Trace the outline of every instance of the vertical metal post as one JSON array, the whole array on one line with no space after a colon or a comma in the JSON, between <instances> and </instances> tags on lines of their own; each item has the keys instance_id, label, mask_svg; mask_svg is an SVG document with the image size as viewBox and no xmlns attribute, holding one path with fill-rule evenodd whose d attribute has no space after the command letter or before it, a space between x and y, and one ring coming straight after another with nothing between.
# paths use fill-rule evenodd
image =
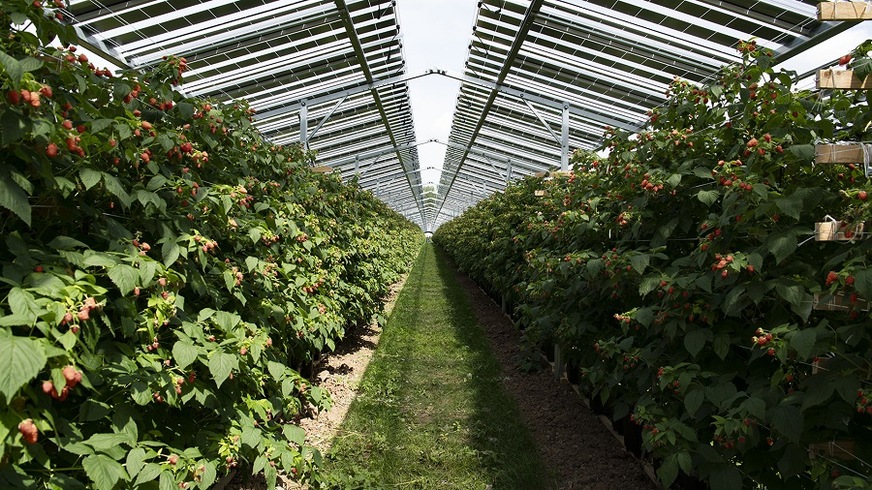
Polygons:
<instances>
[{"instance_id":1,"label":"vertical metal post","mask_svg":"<svg viewBox=\"0 0 872 490\"><path fill-rule=\"evenodd\" d=\"M300 123L300 142L304 149L304 150L308 150L308 129L307 125L308 121L308 112L306 102L306 100L302 100L300 103L299 121Z\"/></svg>"},{"instance_id":2,"label":"vertical metal post","mask_svg":"<svg viewBox=\"0 0 872 490\"><path fill-rule=\"evenodd\" d=\"M359 176L360 174L360 159L359 155L355 155L355 165L354 170L355 176Z\"/></svg>"},{"instance_id":3,"label":"vertical metal post","mask_svg":"<svg viewBox=\"0 0 872 490\"><path fill-rule=\"evenodd\" d=\"M507 177L506 181L507 183L511 182L512 178L512 161L510 158L507 163Z\"/></svg>"},{"instance_id":4,"label":"vertical metal post","mask_svg":"<svg viewBox=\"0 0 872 490\"><path fill-rule=\"evenodd\" d=\"M561 145L561 171L569 171L569 140L568 142L569 134L569 104L564 102L562 112L562 122Z\"/></svg>"}]
</instances>

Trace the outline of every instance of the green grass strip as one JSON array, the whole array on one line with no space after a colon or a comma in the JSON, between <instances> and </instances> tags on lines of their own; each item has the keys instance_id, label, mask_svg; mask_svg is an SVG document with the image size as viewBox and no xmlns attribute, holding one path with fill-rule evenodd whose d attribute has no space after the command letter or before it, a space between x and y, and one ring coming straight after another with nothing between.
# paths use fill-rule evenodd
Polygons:
<instances>
[{"instance_id":1,"label":"green grass strip","mask_svg":"<svg viewBox=\"0 0 872 490\"><path fill-rule=\"evenodd\" d=\"M370 481L387 488L414 488L485 489L489 484L494 489L537 489L549 487L547 473L514 403L502 388L498 364L451 267L428 243L423 249L399 297L382 335L379 346L363 378L358 397L353 403L334 444L327 468L351 473L365 467Z\"/></svg>"}]
</instances>

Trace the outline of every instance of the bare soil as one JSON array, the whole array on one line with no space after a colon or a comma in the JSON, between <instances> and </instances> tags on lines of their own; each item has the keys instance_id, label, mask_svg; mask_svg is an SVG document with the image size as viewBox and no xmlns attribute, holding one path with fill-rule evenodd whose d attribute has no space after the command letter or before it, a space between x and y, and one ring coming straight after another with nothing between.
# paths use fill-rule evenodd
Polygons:
<instances>
[{"instance_id":1,"label":"bare soil","mask_svg":"<svg viewBox=\"0 0 872 490\"><path fill-rule=\"evenodd\" d=\"M657 488L646 474L640 461L629 453L565 380L558 380L550 370L527 372L521 370L519 361L521 340L521 333L495 303L468 276L458 273L456 278L466 293L479 322L484 329L503 372L504 387L514 398L525 422L537 444L544 461L553 468L558 489L612 490L617 489L653 489Z\"/></svg>"}]
</instances>

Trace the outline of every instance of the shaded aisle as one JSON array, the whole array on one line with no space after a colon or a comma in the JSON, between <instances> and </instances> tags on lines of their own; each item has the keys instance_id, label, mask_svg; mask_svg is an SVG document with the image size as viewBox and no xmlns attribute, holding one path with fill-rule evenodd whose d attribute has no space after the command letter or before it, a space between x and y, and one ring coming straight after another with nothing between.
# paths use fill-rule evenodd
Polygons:
<instances>
[{"instance_id":1,"label":"shaded aisle","mask_svg":"<svg viewBox=\"0 0 872 490\"><path fill-rule=\"evenodd\" d=\"M407 488L485 489L489 484L496 489L550 488L544 467L514 403L503 388L500 368L451 267L435 254L432 244L426 244L409 276L381 338L379 346L361 384L358 397L353 404L333 446L332 466L339 469L366 468L374 480L383 485L400 485Z\"/></svg>"}]
</instances>

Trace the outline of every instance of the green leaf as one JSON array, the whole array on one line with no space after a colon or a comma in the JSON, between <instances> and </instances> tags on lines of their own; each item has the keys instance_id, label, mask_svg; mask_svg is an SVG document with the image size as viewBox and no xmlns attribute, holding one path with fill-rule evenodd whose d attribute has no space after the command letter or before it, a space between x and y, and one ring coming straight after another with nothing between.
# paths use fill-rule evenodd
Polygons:
<instances>
[{"instance_id":1,"label":"green leaf","mask_svg":"<svg viewBox=\"0 0 872 490\"><path fill-rule=\"evenodd\" d=\"M749 414L761 420L765 418L766 406L765 401L760 398L756 398L752 397L747 399L741 404L741 408L745 410Z\"/></svg>"},{"instance_id":2,"label":"green leaf","mask_svg":"<svg viewBox=\"0 0 872 490\"><path fill-rule=\"evenodd\" d=\"M665 488L669 488L678 476L679 468L676 454L671 454L665 458L660 466L657 470L657 476Z\"/></svg>"},{"instance_id":3,"label":"green leaf","mask_svg":"<svg viewBox=\"0 0 872 490\"><path fill-rule=\"evenodd\" d=\"M0 50L0 65L4 70L13 82L13 88L18 88L18 86L24 73L24 71L20 64L16 59L4 52Z\"/></svg>"},{"instance_id":4,"label":"green leaf","mask_svg":"<svg viewBox=\"0 0 872 490\"><path fill-rule=\"evenodd\" d=\"M85 441L83 442L98 451L104 451L119 445L124 444L130 445L132 442L129 435L125 433L98 433L100 434L95 434Z\"/></svg>"},{"instance_id":5,"label":"green leaf","mask_svg":"<svg viewBox=\"0 0 872 490\"><path fill-rule=\"evenodd\" d=\"M677 460L680 467L682 471L686 474L690 475L692 470L692 461L689 452L685 451L682 451L677 454Z\"/></svg>"},{"instance_id":6,"label":"green leaf","mask_svg":"<svg viewBox=\"0 0 872 490\"><path fill-rule=\"evenodd\" d=\"M790 336L790 345L797 353L800 359L807 359L811 356L817 337L817 332L813 329L807 329L795 330Z\"/></svg>"},{"instance_id":7,"label":"green leaf","mask_svg":"<svg viewBox=\"0 0 872 490\"><path fill-rule=\"evenodd\" d=\"M798 407L790 405L779 405L771 410L770 415L772 426L787 439L792 442L798 443L801 437L804 424L804 416Z\"/></svg>"},{"instance_id":8,"label":"green leaf","mask_svg":"<svg viewBox=\"0 0 872 490\"><path fill-rule=\"evenodd\" d=\"M285 365L278 362L272 361L267 361L267 367L269 372L273 379L277 381L281 380L287 368Z\"/></svg>"},{"instance_id":9,"label":"green leaf","mask_svg":"<svg viewBox=\"0 0 872 490\"><path fill-rule=\"evenodd\" d=\"M715 354L721 359L725 359L729 351L731 343L731 337L727 334L723 332L719 332L714 335L712 348Z\"/></svg>"},{"instance_id":10,"label":"green leaf","mask_svg":"<svg viewBox=\"0 0 872 490\"><path fill-rule=\"evenodd\" d=\"M161 471L160 466L154 463L147 463L140 471L135 481L134 486L140 485L146 482L150 482L156 479L160 475Z\"/></svg>"},{"instance_id":11,"label":"green leaf","mask_svg":"<svg viewBox=\"0 0 872 490\"><path fill-rule=\"evenodd\" d=\"M811 162L814 160L816 153L815 145L807 144L801 144L797 145L792 145L788 147L788 151L798 159L798 160L803 161Z\"/></svg>"},{"instance_id":12,"label":"green leaf","mask_svg":"<svg viewBox=\"0 0 872 490\"><path fill-rule=\"evenodd\" d=\"M13 180L5 168L0 173L0 205L13 213L29 226L31 225L31 208L28 201L28 197L24 190Z\"/></svg>"},{"instance_id":13,"label":"green leaf","mask_svg":"<svg viewBox=\"0 0 872 490\"><path fill-rule=\"evenodd\" d=\"M131 477L136 476L143 467L146 457L146 451L140 447L136 447L129 452L126 459L126 467L127 471Z\"/></svg>"},{"instance_id":14,"label":"green leaf","mask_svg":"<svg viewBox=\"0 0 872 490\"><path fill-rule=\"evenodd\" d=\"M250 426L243 429L241 437L241 443L248 446L252 448L256 448L260 443L262 438L261 431L255 427Z\"/></svg>"},{"instance_id":15,"label":"green leaf","mask_svg":"<svg viewBox=\"0 0 872 490\"><path fill-rule=\"evenodd\" d=\"M742 488L742 476L738 469L731 463L725 463L715 466L712 470L708 482L712 490L736 490Z\"/></svg>"},{"instance_id":16,"label":"green leaf","mask_svg":"<svg viewBox=\"0 0 872 490\"><path fill-rule=\"evenodd\" d=\"M688 392L685 397L684 402L686 410L689 415L694 416L699 409L703 402L705 397L704 391L700 389L696 389Z\"/></svg>"},{"instance_id":17,"label":"green leaf","mask_svg":"<svg viewBox=\"0 0 872 490\"><path fill-rule=\"evenodd\" d=\"M632 255L630 258L630 263L633 269L640 274L644 273L645 268L650 264L650 256L647 254L639 254L637 255Z\"/></svg>"},{"instance_id":18,"label":"green leaf","mask_svg":"<svg viewBox=\"0 0 872 490\"><path fill-rule=\"evenodd\" d=\"M719 191L715 190L702 190L698 192L696 197L704 204L707 206L710 206L715 203L720 195Z\"/></svg>"},{"instance_id":19,"label":"green leaf","mask_svg":"<svg viewBox=\"0 0 872 490\"><path fill-rule=\"evenodd\" d=\"M872 299L872 268L864 268L854 272L855 282L854 286L860 296L868 299Z\"/></svg>"},{"instance_id":20,"label":"green leaf","mask_svg":"<svg viewBox=\"0 0 872 490\"><path fill-rule=\"evenodd\" d=\"M803 205L803 200L801 195L797 193L777 199L775 201L776 206L786 215L794 219L799 220Z\"/></svg>"},{"instance_id":21,"label":"green leaf","mask_svg":"<svg viewBox=\"0 0 872 490\"><path fill-rule=\"evenodd\" d=\"M96 490L111 490L121 480L128 481L129 477L123 466L118 462L103 454L97 454L86 457L82 462L83 468L88 476L92 481Z\"/></svg>"},{"instance_id":22,"label":"green leaf","mask_svg":"<svg viewBox=\"0 0 872 490\"><path fill-rule=\"evenodd\" d=\"M136 285L139 278L139 272L135 267L124 264L119 264L112 267L108 268L108 276L117 287L122 295L126 295L132 291Z\"/></svg>"},{"instance_id":23,"label":"green leaf","mask_svg":"<svg viewBox=\"0 0 872 490\"><path fill-rule=\"evenodd\" d=\"M172 351L173 357L180 369L184 369L197 360L199 353L197 347L192 344L178 340L173 346Z\"/></svg>"},{"instance_id":24,"label":"green leaf","mask_svg":"<svg viewBox=\"0 0 872 490\"><path fill-rule=\"evenodd\" d=\"M290 424L286 424L283 428L283 433L285 437L288 441L301 446L304 444L305 438L305 430L298 426Z\"/></svg>"},{"instance_id":25,"label":"green leaf","mask_svg":"<svg viewBox=\"0 0 872 490\"><path fill-rule=\"evenodd\" d=\"M102 131L111 125L114 121L113 119L103 118L93 120L90 125L90 130L92 134L101 132Z\"/></svg>"},{"instance_id":26,"label":"green leaf","mask_svg":"<svg viewBox=\"0 0 872 490\"><path fill-rule=\"evenodd\" d=\"M238 358L234 355L228 354L221 352L215 352L209 361L209 370L219 388L228 377L233 369L238 369Z\"/></svg>"},{"instance_id":27,"label":"green leaf","mask_svg":"<svg viewBox=\"0 0 872 490\"><path fill-rule=\"evenodd\" d=\"M804 291L802 286L782 277L775 286L776 293L783 299L792 305L796 306L802 303L804 296L803 291Z\"/></svg>"},{"instance_id":28,"label":"green leaf","mask_svg":"<svg viewBox=\"0 0 872 490\"><path fill-rule=\"evenodd\" d=\"M8 403L19 389L37 376L48 361L41 344L35 339L13 336L0 336L0 393L4 394Z\"/></svg>"},{"instance_id":29,"label":"green leaf","mask_svg":"<svg viewBox=\"0 0 872 490\"><path fill-rule=\"evenodd\" d=\"M235 314L223 311L217 311L214 315L214 320L217 325L225 331L229 331L233 329L241 320L239 316Z\"/></svg>"},{"instance_id":30,"label":"green leaf","mask_svg":"<svg viewBox=\"0 0 872 490\"><path fill-rule=\"evenodd\" d=\"M106 190L116 197L125 207L129 207L133 203L132 199L128 193L123 187L119 179L113 175L103 172L103 179Z\"/></svg>"},{"instance_id":31,"label":"green leaf","mask_svg":"<svg viewBox=\"0 0 872 490\"><path fill-rule=\"evenodd\" d=\"M173 240L169 240L164 242L162 246L162 250L163 262L166 267L169 267L176 262L180 254L180 248L177 243Z\"/></svg>"},{"instance_id":32,"label":"green leaf","mask_svg":"<svg viewBox=\"0 0 872 490\"><path fill-rule=\"evenodd\" d=\"M171 472L167 470L165 470L160 473L159 480L159 490L178 490L178 487Z\"/></svg>"},{"instance_id":33,"label":"green leaf","mask_svg":"<svg viewBox=\"0 0 872 490\"><path fill-rule=\"evenodd\" d=\"M79 173L79 176L86 190L92 188L100 182L102 178L102 173L98 171L88 168L82 168Z\"/></svg>"},{"instance_id":34,"label":"green leaf","mask_svg":"<svg viewBox=\"0 0 872 490\"><path fill-rule=\"evenodd\" d=\"M256 269L259 263L259 259L257 257L249 256L245 259L245 263L249 273Z\"/></svg>"},{"instance_id":35,"label":"green leaf","mask_svg":"<svg viewBox=\"0 0 872 490\"><path fill-rule=\"evenodd\" d=\"M687 333L684 338L684 344L689 353L694 357L700 352L705 345L706 341L706 332L700 328Z\"/></svg>"},{"instance_id":36,"label":"green leaf","mask_svg":"<svg viewBox=\"0 0 872 490\"><path fill-rule=\"evenodd\" d=\"M634 319L640 323L643 327L648 328L654 319L654 315L653 311L651 307L645 307L637 309Z\"/></svg>"},{"instance_id":37,"label":"green leaf","mask_svg":"<svg viewBox=\"0 0 872 490\"><path fill-rule=\"evenodd\" d=\"M797 248L797 238L794 232L789 232L771 236L767 241L767 247L770 253L772 253L776 260L776 263L779 263L794 252Z\"/></svg>"},{"instance_id":38,"label":"green leaf","mask_svg":"<svg viewBox=\"0 0 872 490\"><path fill-rule=\"evenodd\" d=\"M35 71L39 69L43 66L43 62L35 58L31 57L27 57L19 60L19 65L23 72L31 72Z\"/></svg>"},{"instance_id":39,"label":"green leaf","mask_svg":"<svg viewBox=\"0 0 872 490\"><path fill-rule=\"evenodd\" d=\"M10 109L0 114L0 144L7 146L24 136L26 129L26 122L17 111Z\"/></svg>"},{"instance_id":40,"label":"green leaf","mask_svg":"<svg viewBox=\"0 0 872 490\"><path fill-rule=\"evenodd\" d=\"M210 461L205 461L200 464L205 468L201 476L201 482L202 488L210 488L215 481L217 477L217 470L214 462Z\"/></svg>"},{"instance_id":41,"label":"green leaf","mask_svg":"<svg viewBox=\"0 0 872 490\"><path fill-rule=\"evenodd\" d=\"M255 459L252 469L252 474L257 474L264 469L268 461L262 454Z\"/></svg>"}]
</instances>

